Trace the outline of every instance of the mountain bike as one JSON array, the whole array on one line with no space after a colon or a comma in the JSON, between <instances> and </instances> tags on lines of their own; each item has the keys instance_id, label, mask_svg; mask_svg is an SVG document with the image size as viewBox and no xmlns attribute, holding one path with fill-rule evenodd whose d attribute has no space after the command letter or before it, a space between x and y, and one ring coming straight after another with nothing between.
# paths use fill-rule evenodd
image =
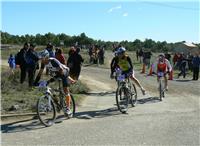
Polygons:
<instances>
[{"instance_id":1,"label":"mountain bike","mask_svg":"<svg viewBox=\"0 0 200 146\"><path fill-rule=\"evenodd\" d=\"M131 103L132 107L136 106L137 102L137 91L135 85L130 82L129 75L125 74L123 74L123 75L116 71L116 77L118 86L116 92L116 100L117 106L120 111L120 112L125 113L128 111L129 103L130 105Z\"/></svg>"},{"instance_id":2,"label":"mountain bike","mask_svg":"<svg viewBox=\"0 0 200 146\"><path fill-rule=\"evenodd\" d=\"M72 113L70 116L70 117L66 114L66 111L65 111L67 107L66 104L66 99L65 101L66 96L61 86L61 81L63 81L59 78L57 78L56 81L58 81L59 85L58 89L54 89L50 87L46 84L46 81L41 82L39 85L39 91L41 91L43 92L43 96L39 97L37 103L37 114L39 119L41 123L47 127L53 125L55 121L56 117L56 109L59 113L61 109L62 110L63 110L65 116L69 117L67 118L73 117L75 113L75 101L72 94L70 94L71 98L70 107L70 111L71 109ZM58 95L58 99L57 97Z\"/></svg>"},{"instance_id":3,"label":"mountain bike","mask_svg":"<svg viewBox=\"0 0 200 146\"><path fill-rule=\"evenodd\" d=\"M159 86L158 88L159 90L159 98L161 102L162 100L165 96L165 92L166 90L164 84L165 84L164 81L164 72L159 72L157 73Z\"/></svg>"}]
</instances>

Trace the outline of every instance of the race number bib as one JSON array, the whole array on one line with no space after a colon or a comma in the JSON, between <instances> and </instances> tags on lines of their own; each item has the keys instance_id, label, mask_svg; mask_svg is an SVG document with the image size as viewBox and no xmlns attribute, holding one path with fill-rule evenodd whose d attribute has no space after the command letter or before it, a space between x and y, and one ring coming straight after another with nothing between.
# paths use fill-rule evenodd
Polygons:
<instances>
[{"instance_id":1,"label":"race number bib","mask_svg":"<svg viewBox=\"0 0 200 146\"><path fill-rule=\"evenodd\" d=\"M118 82L119 81L123 81L125 79L125 75L121 75L117 77Z\"/></svg>"},{"instance_id":2,"label":"race number bib","mask_svg":"<svg viewBox=\"0 0 200 146\"><path fill-rule=\"evenodd\" d=\"M162 72L158 72L158 76L160 77L163 77L164 75L164 73Z\"/></svg>"}]
</instances>

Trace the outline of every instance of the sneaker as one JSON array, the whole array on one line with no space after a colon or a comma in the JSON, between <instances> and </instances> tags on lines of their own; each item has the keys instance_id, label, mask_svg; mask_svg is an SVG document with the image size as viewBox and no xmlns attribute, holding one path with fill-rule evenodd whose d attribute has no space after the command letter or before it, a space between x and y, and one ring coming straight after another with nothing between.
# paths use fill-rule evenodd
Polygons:
<instances>
[{"instance_id":1,"label":"sneaker","mask_svg":"<svg viewBox=\"0 0 200 146\"><path fill-rule=\"evenodd\" d=\"M65 115L69 118L73 117L72 116L72 113L70 109L68 108L66 108Z\"/></svg>"},{"instance_id":2,"label":"sneaker","mask_svg":"<svg viewBox=\"0 0 200 146\"><path fill-rule=\"evenodd\" d=\"M144 96L146 93L145 89L143 88L141 88L141 91Z\"/></svg>"},{"instance_id":3,"label":"sneaker","mask_svg":"<svg viewBox=\"0 0 200 146\"><path fill-rule=\"evenodd\" d=\"M168 86L167 87L166 85L165 90L168 91Z\"/></svg>"}]
</instances>

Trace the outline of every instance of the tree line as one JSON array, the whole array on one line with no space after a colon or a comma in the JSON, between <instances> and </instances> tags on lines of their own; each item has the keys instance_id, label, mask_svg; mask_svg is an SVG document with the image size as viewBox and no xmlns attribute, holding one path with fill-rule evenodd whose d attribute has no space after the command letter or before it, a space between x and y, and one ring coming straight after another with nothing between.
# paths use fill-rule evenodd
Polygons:
<instances>
[{"instance_id":1,"label":"tree line","mask_svg":"<svg viewBox=\"0 0 200 146\"><path fill-rule=\"evenodd\" d=\"M57 34L51 33L50 32L43 35L42 34L30 35L29 34L18 36L20 35L13 35L6 32L4 32L0 31L1 33L1 44L13 44L22 45L26 42L29 42L34 43L37 45L45 45L50 42L54 45L56 46L60 46L62 45L66 47L73 46L77 41L79 45L88 47L87 46L95 44L101 46L105 46L105 49L111 49L113 48L113 44L120 44L126 48L126 49L131 51L135 51L141 48L144 48L149 51L156 52L168 52L172 51L172 50L178 42L176 43L168 43L165 41L162 42L158 41L157 42L151 39L146 39L143 41L137 39L133 41L127 41L127 40L119 42L104 41L100 40L95 40L91 38L87 37L85 33L81 33L80 35L76 36L70 36L64 33ZM200 44L195 44L199 47L200 47Z\"/></svg>"}]
</instances>

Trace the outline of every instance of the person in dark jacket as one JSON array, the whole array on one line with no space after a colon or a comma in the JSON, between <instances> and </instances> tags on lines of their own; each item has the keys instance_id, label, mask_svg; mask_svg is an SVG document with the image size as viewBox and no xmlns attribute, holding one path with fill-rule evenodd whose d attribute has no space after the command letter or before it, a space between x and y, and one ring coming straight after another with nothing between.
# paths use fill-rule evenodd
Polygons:
<instances>
[{"instance_id":1,"label":"person in dark jacket","mask_svg":"<svg viewBox=\"0 0 200 146\"><path fill-rule=\"evenodd\" d=\"M186 76L186 69L187 61L189 60L187 60L185 55L183 53L180 61L179 59L180 63L180 68L179 66L180 73L178 74L178 78L183 75L183 78L187 77Z\"/></svg>"},{"instance_id":2,"label":"person in dark jacket","mask_svg":"<svg viewBox=\"0 0 200 146\"><path fill-rule=\"evenodd\" d=\"M27 43L25 43L23 48L17 53L16 60L16 65L19 65L21 71L20 76L20 83L23 84L24 80L25 82L26 74L26 68L25 55L29 48L29 44Z\"/></svg>"},{"instance_id":3,"label":"person in dark jacket","mask_svg":"<svg viewBox=\"0 0 200 146\"><path fill-rule=\"evenodd\" d=\"M35 76L36 69L38 64L39 58L36 51L35 50L35 45L31 44L30 43L30 47L26 54L26 57L25 58L27 67L26 68L28 73L28 77L29 87L32 87L33 85L34 80Z\"/></svg>"},{"instance_id":4,"label":"person in dark jacket","mask_svg":"<svg viewBox=\"0 0 200 146\"><path fill-rule=\"evenodd\" d=\"M200 58L197 53L193 58L192 60L193 70L193 80L198 80L199 76L199 72L200 62Z\"/></svg>"},{"instance_id":5,"label":"person in dark jacket","mask_svg":"<svg viewBox=\"0 0 200 146\"><path fill-rule=\"evenodd\" d=\"M82 57L79 53L80 49L78 48L76 48L75 52L72 52L69 57L67 61L67 65L70 69L70 72L69 73L72 78L76 80L78 80L81 70L81 66L84 61Z\"/></svg>"}]
</instances>

